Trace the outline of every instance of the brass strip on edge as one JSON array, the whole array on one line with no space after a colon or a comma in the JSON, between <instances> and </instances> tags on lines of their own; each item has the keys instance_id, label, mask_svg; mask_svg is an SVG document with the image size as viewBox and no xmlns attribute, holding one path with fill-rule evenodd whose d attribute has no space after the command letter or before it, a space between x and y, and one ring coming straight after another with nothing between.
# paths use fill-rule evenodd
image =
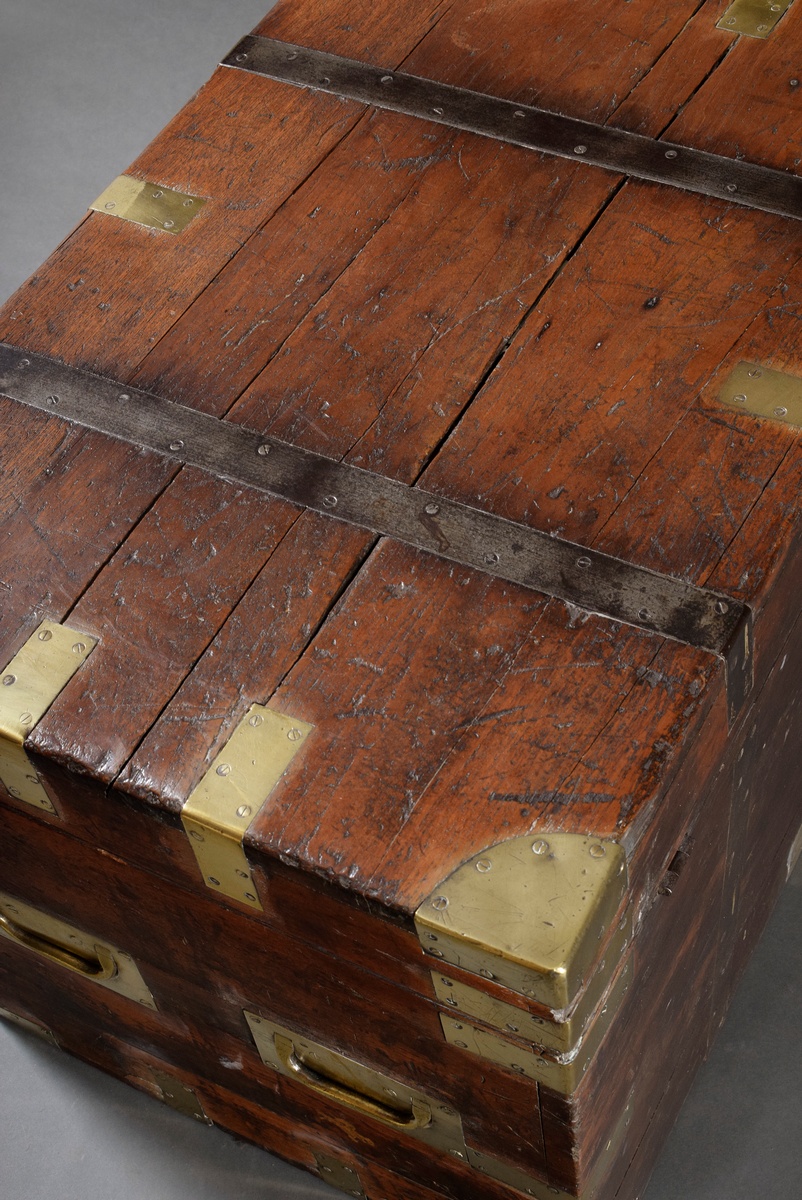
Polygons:
<instances>
[{"instance_id":1,"label":"brass strip on edge","mask_svg":"<svg viewBox=\"0 0 802 1200\"><path fill-rule=\"evenodd\" d=\"M262 910L255 882L243 848L243 840L248 828L312 731L313 726L260 705L253 704L189 797L181 813L181 819L207 887L258 911Z\"/></svg>"},{"instance_id":2,"label":"brass strip on edge","mask_svg":"<svg viewBox=\"0 0 802 1200\"><path fill-rule=\"evenodd\" d=\"M334 1156L318 1152L314 1156L321 1179L332 1187L345 1192L359 1200L368 1200L359 1176L356 1170Z\"/></svg>"},{"instance_id":3,"label":"brass strip on edge","mask_svg":"<svg viewBox=\"0 0 802 1200\"><path fill-rule=\"evenodd\" d=\"M760 39L768 38L794 0L734 0L716 24L717 28L733 33Z\"/></svg>"},{"instance_id":4,"label":"brass strip on edge","mask_svg":"<svg viewBox=\"0 0 802 1200\"><path fill-rule=\"evenodd\" d=\"M25 740L97 645L97 639L77 630L47 619L42 622L0 674L0 781L11 797L53 815L59 815L24 747Z\"/></svg>"},{"instance_id":5,"label":"brass strip on edge","mask_svg":"<svg viewBox=\"0 0 802 1200\"><path fill-rule=\"evenodd\" d=\"M174 235L182 234L207 202L204 198L184 193L130 176L121 175L111 183L91 206L90 210Z\"/></svg>"},{"instance_id":6,"label":"brass strip on edge","mask_svg":"<svg viewBox=\"0 0 802 1200\"><path fill-rule=\"evenodd\" d=\"M207 1125L214 1124L206 1113L202 1103L194 1090L187 1086L174 1076L163 1070L152 1068L151 1074L160 1091L163 1102L171 1108L182 1115L191 1117L196 1120Z\"/></svg>"}]
</instances>

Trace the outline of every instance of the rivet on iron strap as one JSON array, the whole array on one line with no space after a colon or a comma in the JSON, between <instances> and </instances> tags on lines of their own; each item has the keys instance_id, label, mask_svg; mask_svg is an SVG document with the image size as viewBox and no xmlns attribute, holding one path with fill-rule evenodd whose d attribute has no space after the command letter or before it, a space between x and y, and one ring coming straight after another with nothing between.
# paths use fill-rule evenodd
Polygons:
<instances>
[{"instance_id":1,"label":"rivet on iron strap","mask_svg":"<svg viewBox=\"0 0 802 1200\"><path fill-rule=\"evenodd\" d=\"M253 432L239 425L0 342L0 392L21 403L272 495L566 602L581 609L640 628L717 655L726 661L730 720L734 720L752 686L751 612L747 606L725 595L638 566L501 517Z\"/></svg>"},{"instance_id":2,"label":"rivet on iron strap","mask_svg":"<svg viewBox=\"0 0 802 1200\"><path fill-rule=\"evenodd\" d=\"M802 179L793 174L600 125L461 88L270 39L248 35L220 64L248 71L297 86L306 87L486 136L536 151L587 163L629 176L665 184L767 212L802 219Z\"/></svg>"}]
</instances>

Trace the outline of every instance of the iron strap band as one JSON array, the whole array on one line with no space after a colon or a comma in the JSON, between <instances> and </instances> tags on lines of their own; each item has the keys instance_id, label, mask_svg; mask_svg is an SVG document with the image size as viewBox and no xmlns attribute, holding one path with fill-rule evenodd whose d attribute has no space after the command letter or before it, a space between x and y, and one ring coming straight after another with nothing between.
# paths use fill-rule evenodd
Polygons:
<instances>
[{"instance_id":1,"label":"iron strap band","mask_svg":"<svg viewBox=\"0 0 802 1200\"><path fill-rule=\"evenodd\" d=\"M661 183L792 218L802 219L802 178L789 173L666 142L441 83L287 43L251 35L243 39L220 64L256 73L282 82L313 89L464 130L540 152L588 163L625 175Z\"/></svg>"},{"instance_id":2,"label":"iron strap band","mask_svg":"<svg viewBox=\"0 0 802 1200\"><path fill-rule=\"evenodd\" d=\"M0 391L11 399L226 479L261 491L566 602L577 607L710 652L727 660L731 713L736 712L751 686L751 616L749 608L729 597L552 536L528 526L254 432L240 425L0 342Z\"/></svg>"}]
</instances>

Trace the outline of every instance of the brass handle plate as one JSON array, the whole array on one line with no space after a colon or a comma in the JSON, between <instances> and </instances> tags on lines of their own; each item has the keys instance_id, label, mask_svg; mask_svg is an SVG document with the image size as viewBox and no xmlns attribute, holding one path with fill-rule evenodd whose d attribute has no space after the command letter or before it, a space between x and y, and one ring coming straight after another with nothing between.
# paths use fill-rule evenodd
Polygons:
<instances>
[{"instance_id":1,"label":"brass handle plate","mask_svg":"<svg viewBox=\"0 0 802 1200\"><path fill-rule=\"evenodd\" d=\"M10 895L0 892L0 936L57 965L150 1008L156 1009L154 1000L131 956L104 940L97 938Z\"/></svg>"},{"instance_id":2,"label":"brass handle plate","mask_svg":"<svg viewBox=\"0 0 802 1200\"><path fill-rule=\"evenodd\" d=\"M377 1120L402 1134L424 1141L465 1161L467 1154L460 1116L452 1107L331 1048L314 1041L247 1009L244 1014L263 1062L282 1075L362 1116Z\"/></svg>"}]
</instances>

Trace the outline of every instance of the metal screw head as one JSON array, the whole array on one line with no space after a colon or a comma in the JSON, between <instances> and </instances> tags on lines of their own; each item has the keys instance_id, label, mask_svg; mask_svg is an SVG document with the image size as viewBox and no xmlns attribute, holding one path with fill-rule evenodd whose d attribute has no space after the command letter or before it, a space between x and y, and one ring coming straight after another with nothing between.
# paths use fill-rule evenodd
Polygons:
<instances>
[{"instance_id":1,"label":"metal screw head","mask_svg":"<svg viewBox=\"0 0 802 1200\"><path fill-rule=\"evenodd\" d=\"M199 832L195 830L190 831L190 836L195 840L200 842L204 842L205 840L204 836Z\"/></svg>"},{"instance_id":2,"label":"metal screw head","mask_svg":"<svg viewBox=\"0 0 802 1200\"><path fill-rule=\"evenodd\" d=\"M8 791L11 796L15 798L21 798L21 794L18 789L13 788L9 786Z\"/></svg>"},{"instance_id":3,"label":"metal screw head","mask_svg":"<svg viewBox=\"0 0 802 1200\"><path fill-rule=\"evenodd\" d=\"M492 862L487 859L480 859L476 864L476 868L478 872L485 873L492 869Z\"/></svg>"},{"instance_id":4,"label":"metal screw head","mask_svg":"<svg viewBox=\"0 0 802 1200\"><path fill-rule=\"evenodd\" d=\"M786 407L779 406L774 409L774 415L778 417L783 417L787 416L788 411Z\"/></svg>"},{"instance_id":5,"label":"metal screw head","mask_svg":"<svg viewBox=\"0 0 802 1200\"><path fill-rule=\"evenodd\" d=\"M437 896L432 901L432 907L437 910L441 911L447 908L449 903L447 897L443 896Z\"/></svg>"},{"instance_id":6,"label":"metal screw head","mask_svg":"<svg viewBox=\"0 0 802 1200\"><path fill-rule=\"evenodd\" d=\"M747 396L743 393L739 393L732 397L733 402L737 404L745 404L747 400Z\"/></svg>"},{"instance_id":7,"label":"metal screw head","mask_svg":"<svg viewBox=\"0 0 802 1200\"><path fill-rule=\"evenodd\" d=\"M494 974L488 970L483 968L478 972L481 976L489 980L493 980L496 978Z\"/></svg>"},{"instance_id":8,"label":"metal screw head","mask_svg":"<svg viewBox=\"0 0 802 1200\"><path fill-rule=\"evenodd\" d=\"M738 190L736 184L731 183L726 185L726 190L730 193L734 193Z\"/></svg>"},{"instance_id":9,"label":"metal screw head","mask_svg":"<svg viewBox=\"0 0 802 1200\"><path fill-rule=\"evenodd\" d=\"M163 222L163 226L166 230L174 227L175 223L173 220L168 219Z\"/></svg>"},{"instance_id":10,"label":"metal screw head","mask_svg":"<svg viewBox=\"0 0 802 1200\"><path fill-rule=\"evenodd\" d=\"M425 505L424 511L428 515L435 515L439 513L440 509L439 505L435 503L429 503Z\"/></svg>"},{"instance_id":11,"label":"metal screw head","mask_svg":"<svg viewBox=\"0 0 802 1200\"><path fill-rule=\"evenodd\" d=\"M56 395L49 395L47 398L47 403L54 406L59 403L59 397Z\"/></svg>"},{"instance_id":12,"label":"metal screw head","mask_svg":"<svg viewBox=\"0 0 802 1200\"><path fill-rule=\"evenodd\" d=\"M228 776L231 772L231 768L230 764L222 763L216 769L216 773L220 776Z\"/></svg>"},{"instance_id":13,"label":"metal screw head","mask_svg":"<svg viewBox=\"0 0 802 1200\"><path fill-rule=\"evenodd\" d=\"M21 724L24 726L29 726L33 724L33 715L29 712L25 712L21 714L19 719Z\"/></svg>"},{"instance_id":14,"label":"metal screw head","mask_svg":"<svg viewBox=\"0 0 802 1200\"><path fill-rule=\"evenodd\" d=\"M432 112L437 115L443 115L444 110L442 108L438 107L433 107Z\"/></svg>"},{"instance_id":15,"label":"metal screw head","mask_svg":"<svg viewBox=\"0 0 802 1200\"><path fill-rule=\"evenodd\" d=\"M2 682L4 686L10 686L17 682L17 677L12 674L8 674L3 677Z\"/></svg>"},{"instance_id":16,"label":"metal screw head","mask_svg":"<svg viewBox=\"0 0 802 1200\"><path fill-rule=\"evenodd\" d=\"M214 877L210 876L208 878L208 882L214 886L220 887L220 881Z\"/></svg>"},{"instance_id":17,"label":"metal screw head","mask_svg":"<svg viewBox=\"0 0 802 1200\"><path fill-rule=\"evenodd\" d=\"M19 361L18 366L21 370L30 366L30 359L24 358Z\"/></svg>"},{"instance_id":18,"label":"metal screw head","mask_svg":"<svg viewBox=\"0 0 802 1200\"><path fill-rule=\"evenodd\" d=\"M152 193L152 197L157 199L162 198L163 194L162 190L157 190Z\"/></svg>"},{"instance_id":19,"label":"metal screw head","mask_svg":"<svg viewBox=\"0 0 802 1200\"><path fill-rule=\"evenodd\" d=\"M584 155L587 151L587 146L583 145L578 145L574 147L574 153L578 155Z\"/></svg>"},{"instance_id":20,"label":"metal screw head","mask_svg":"<svg viewBox=\"0 0 802 1200\"><path fill-rule=\"evenodd\" d=\"M576 564L578 568L585 569L590 568L591 564L591 559L586 556L582 556L576 560Z\"/></svg>"},{"instance_id":21,"label":"metal screw head","mask_svg":"<svg viewBox=\"0 0 802 1200\"><path fill-rule=\"evenodd\" d=\"M300 741L303 735L299 729L295 728L291 728L287 734L288 740L295 742Z\"/></svg>"},{"instance_id":22,"label":"metal screw head","mask_svg":"<svg viewBox=\"0 0 802 1200\"><path fill-rule=\"evenodd\" d=\"M109 211L113 210L116 206L116 202L110 201L105 203L104 208Z\"/></svg>"},{"instance_id":23,"label":"metal screw head","mask_svg":"<svg viewBox=\"0 0 802 1200\"><path fill-rule=\"evenodd\" d=\"M235 62L243 62L247 60L248 54L240 52L235 57Z\"/></svg>"},{"instance_id":24,"label":"metal screw head","mask_svg":"<svg viewBox=\"0 0 802 1200\"><path fill-rule=\"evenodd\" d=\"M511 1064L511 1068L513 1071L522 1075L525 1074L525 1070L521 1065Z\"/></svg>"},{"instance_id":25,"label":"metal screw head","mask_svg":"<svg viewBox=\"0 0 802 1200\"><path fill-rule=\"evenodd\" d=\"M731 26L736 24L736 19L735 17L731 17L726 19L726 24Z\"/></svg>"},{"instance_id":26,"label":"metal screw head","mask_svg":"<svg viewBox=\"0 0 802 1200\"><path fill-rule=\"evenodd\" d=\"M453 1044L455 1047L467 1049L467 1043L460 1040L456 1040Z\"/></svg>"},{"instance_id":27,"label":"metal screw head","mask_svg":"<svg viewBox=\"0 0 802 1200\"><path fill-rule=\"evenodd\" d=\"M257 448L257 453L261 456L267 456L270 452L271 447L267 444L262 444Z\"/></svg>"},{"instance_id":28,"label":"metal screw head","mask_svg":"<svg viewBox=\"0 0 802 1200\"><path fill-rule=\"evenodd\" d=\"M252 902L256 902L257 898L254 893L246 892L245 895L245 899Z\"/></svg>"},{"instance_id":29,"label":"metal screw head","mask_svg":"<svg viewBox=\"0 0 802 1200\"><path fill-rule=\"evenodd\" d=\"M287 59L291 61L298 57L298 53L295 51L293 51L289 53L288 52Z\"/></svg>"},{"instance_id":30,"label":"metal screw head","mask_svg":"<svg viewBox=\"0 0 802 1200\"><path fill-rule=\"evenodd\" d=\"M264 722L264 717L260 714L257 713L252 715L249 719L249 725L253 727L257 727L261 726Z\"/></svg>"},{"instance_id":31,"label":"metal screw head","mask_svg":"<svg viewBox=\"0 0 802 1200\"><path fill-rule=\"evenodd\" d=\"M678 153L676 150L670 149L665 152L665 159L673 159L677 157Z\"/></svg>"},{"instance_id":32,"label":"metal screw head","mask_svg":"<svg viewBox=\"0 0 802 1200\"><path fill-rule=\"evenodd\" d=\"M600 858L606 856L606 848L601 843L595 843L589 848L589 855L595 858Z\"/></svg>"},{"instance_id":33,"label":"metal screw head","mask_svg":"<svg viewBox=\"0 0 802 1200\"><path fill-rule=\"evenodd\" d=\"M122 402L126 402L126 401L130 400L130 395L127 393L122 393L118 395L118 400Z\"/></svg>"},{"instance_id":34,"label":"metal screw head","mask_svg":"<svg viewBox=\"0 0 802 1200\"><path fill-rule=\"evenodd\" d=\"M519 1027L516 1026L508 1022L505 1027L509 1032L517 1033L520 1032Z\"/></svg>"},{"instance_id":35,"label":"metal screw head","mask_svg":"<svg viewBox=\"0 0 802 1200\"><path fill-rule=\"evenodd\" d=\"M751 378L757 378L762 376L762 370L759 368L753 368L748 371L748 376Z\"/></svg>"},{"instance_id":36,"label":"metal screw head","mask_svg":"<svg viewBox=\"0 0 802 1200\"><path fill-rule=\"evenodd\" d=\"M799 79L795 78L791 78L789 81L789 85L794 88L799 87Z\"/></svg>"},{"instance_id":37,"label":"metal screw head","mask_svg":"<svg viewBox=\"0 0 802 1200\"><path fill-rule=\"evenodd\" d=\"M727 613L729 609L729 605L723 600L718 600L715 605L715 609L718 614L723 615Z\"/></svg>"},{"instance_id":38,"label":"metal screw head","mask_svg":"<svg viewBox=\"0 0 802 1200\"><path fill-rule=\"evenodd\" d=\"M252 814L252 810L251 806L243 804L238 807L236 811L236 814L238 818L242 819Z\"/></svg>"},{"instance_id":39,"label":"metal screw head","mask_svg":"<svg viewBox=\"0 0 802 1200\"><path fill-rule=\"evenodd\" d=\"M758 24L757 29L758 32L766 32L769 28L767 24L763 23L762 24Z\"/></svg>"},{"instance_id":40,"label":"metal screw head","mask_svg":"<svg viewBox=\"0 0 802 1200\"><path fill-rule=\"evenodd\" d=\"M324 497L322 501L323 506L329 508L333 508L337 506L338 500L337 496L332 494Z\"/></svg>"},{"instance_id":41,"label":"metal screw head","mask_svg":"<svg viewBox=\"0 0 802 1200\"><path fill-rule=\"evenodd\" d=\"M169 449L172 451L180 451L184 446L184 442L181 440L175 440L169 444Z\"/></svg>"},{"instance_id":42,"label":"metal screw head","mask_svg":"<svg viewBox=\"0 0 802 1200\"><path fill-rule=\"evenodd\" d=\"M513 115L515 119L522 119L525 117L525 113L520 110L516 110Z\"/></svg>"},{"instance_id":43,"label":"metal screw head","mask_svg":"<svg viewBox=\"0 0 802 1200\"><path fill-rule=\"evenodd\" d=\"M380 81L383 85L387 85L393 82L393 77L390 75L385 75L381 77Z\"/></svg>"},{"instance_id":44,"label":"metal screw head","mask_svg":"<svg viewBox=\"0 0 802 1200\"><path fill-rule=\"evenodd\" d=\"M194 200L190 198L188 198L183 201L183 206L186 207L190 207L194 204Z\"/></svg>"},{"instance_id":45,"label":"metal screw head","mask_svg":"<svg viewBox=\"0 0 802 1200\"><path fill-rule=\"evenodd\" d=\"M651 619L651 615L650 611L644 608L639 610L638 615L638 619L642 621L648 621Z\"/></svg>"},{"instance_id":46,"label":"metal screw head","mask_svg":"<svg viewBox=\"0 0 802 1200\"><path fill-rule=\"evenodd\" d=\"M531 848L536 855L543 855L548 853L550 849L550 844L546 841L541 839L534 842Z\"/></svg>"},{"instance_id":47,"label":"metal screw head","mask_svg":"<svg viewBox=\"0 0 802 1200\"><path fill-rule=\"evenodd\" d=\"M85 643L79 641L72 645L73 652L77 655L84 654L87 648Z\"/></svg>"},{"instance_id":48,"label":"metal screw head","mask_svg":"<svg viewBox=\"0 0 802 1200\"><path fill-rule=\"evenodd\" d=\"M46 642L52 639L52 631L46 629L40 631L38 635L38 641Z\"/></svg>"},{"instance_id":49,"label":"metal screw head","mask_svg":"<svg viewBox=\"0 0 802 1200\"><path fill-rule=\"evenodd\" d=\"M486 565L496 565L499 561L499 555L495 552L489 552L484 555L484 561Z\"/></svg>"},{"instance_id":50,"label":"metal screw head","mask_svg":"<svg viewBox=\"0 0 802 1200\"><path fill-rule=\"evenodd\" d=\"M236 874L239 878L244 879L248 879L249 877L248 873L241 870L237 868Z\"/></svg>"}]
</instances>

